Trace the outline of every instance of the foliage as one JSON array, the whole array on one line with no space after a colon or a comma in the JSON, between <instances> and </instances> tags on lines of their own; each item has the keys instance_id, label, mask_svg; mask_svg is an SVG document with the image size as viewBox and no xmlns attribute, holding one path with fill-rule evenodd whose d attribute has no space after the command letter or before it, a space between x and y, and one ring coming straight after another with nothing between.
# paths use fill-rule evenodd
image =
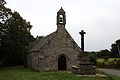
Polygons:
<instances>
[{"instance_id":1,"label":"foliage","mask_svg":"<svg viewBox=\"0 0 120 80\"><path fill-rule=\"evenodd\" d=\"M111 77L107 76L109 77L81 77L71 73L67 71L60 71L46 72L35 72L31 70L27 69L26 69L21 66L22 67L12 67L4 68L0 69L0 80L119 80L120 78L112 76Z\"/></svg>"},{"instance_id":2,"label":"foliage","mask_svg":"<svg viewBox=\"0 0 120 80\"><path fill-rule=\"evenodd\" d=\"M97 56L100 58L103 58L108 59L109 57L110 51L106 49L104 50L100 50L100 51Z\"/></svg>"},{"instance_id":3,"label":"foliage","mask_svg":"<svg viewBox=\"0 0 120 80\"><path fill-rule=\"evenodd\" d=\"M109 58L107 61L103 58L98 58L97 61L97 65L98 67L107 68L120 68L120 58Z\"/></svg>"},{"instance_id":4,"label":"foliage","mask_svg":"<svg viewBox=\"0 0 120 80\"><path fill-rule=\"evenodd\" d=\"M93 51L92 52L88 52L88 57L90 58L90 62L93 62L94 65L98 65L97 64L96 58L97 60L97 54L96 56L97 53Z\"/></svg>"},{"instance_id":5,"label":"foliage","mask_svg":"<svg viewBox=\"0 0 120 80\"><path fill-rule=\"evenodd\" d=\"M98 52L93 52L95 51L90 52L86 52L84 53L89 55L87 56L91 59L89 60L95 64L93 65L97 65L97 63L96 59L99 58L105 58L103 59L107 61L109 58L110 51L106 49L105 50L101 50Z\"/></svg>"},{"instance_id":6,"label":"foliage","mask_svg":"<svg viewBox=\"0 0 120 80\"><path fill-rule=\"evenodd\" d=\"M23 61L25 60L23 60L25 52L26 52L27 47L32 40L34 39L30 32L30 31L32 27L32 25L30 25L30 22L28 22L20 16L21 15L17 12L16 11L12 12L11 9L5 7L5 3L7 3L4 0L0 1L0 65L3 65L4 62L4 65L12 65L23 64Z\"/></svg>"},{"instance_id":7,"label":"foliage","mask_svg":"<svg viewBox=\"0 0 120 80\"><path fill-rule=\"evenodd\" d=\"M114 42L111 46L111 52L110 56L114 58L116 58L120 57L120 39L118 40L116 40L115 43Z\"/></svg>"},{"instance_id":8,"label":"foliage","mask_svg":"<svg viewBox=\"0 0 120 80\"><path fill-rule=\"evenodd\" d=\"M4 0L0 0L0 5L4 5L6 2Z\"/></svg>"},{"instance_id":9,"label":"foliage","mask_svg":"<svg viewBox=\"0 0 120 80\"><path fill-rule=\"evenodd\" d=\"M119 58L120 56L120 39L118 40L116 40L115 43L114 42L111 46L111 49L110 50L104 49L106 50L101 50L97 52L91 51L93 52L87 52L89 57L91 58L95 57L93 58L105 58L103 59L108 60L108 58Z\"/></svg>"}]
</instances>

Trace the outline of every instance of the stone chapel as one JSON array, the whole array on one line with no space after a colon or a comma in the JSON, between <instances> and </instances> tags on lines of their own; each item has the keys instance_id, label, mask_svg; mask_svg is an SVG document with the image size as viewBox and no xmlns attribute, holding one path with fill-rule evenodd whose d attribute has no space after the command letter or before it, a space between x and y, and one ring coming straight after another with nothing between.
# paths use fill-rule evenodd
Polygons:
<instances>
[{"instance_id":1,"label":"stone chapel","mask_svg":"<svg viewBox=\"0 0 120 80\"><path fill-rule=\"evenodd\" d=\"M65 12L61 6L61 8L57 13L57 30L54 32L44 37L37 38L34 42L30 44L30 47L27 54L27 67L34 69L36 71L46 71L63 70L69 70L71 69L71 65L77 65L78 63L78 54L80 58L80 54L82 53L81 49L74 40L68 32L65 27L66 21L66 17Z\"/></svg>"}]
</instances>

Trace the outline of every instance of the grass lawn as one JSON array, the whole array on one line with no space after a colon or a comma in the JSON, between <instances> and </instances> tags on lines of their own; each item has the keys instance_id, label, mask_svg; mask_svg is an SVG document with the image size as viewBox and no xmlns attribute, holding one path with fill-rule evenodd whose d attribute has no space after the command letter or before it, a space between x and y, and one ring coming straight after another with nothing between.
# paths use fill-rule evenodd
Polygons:
<instances>
[{"instance_id":1,"label":"grass lawn","mask_svg":"<svg viewBox=\"0 0 120 80\"><path fill-rule=\"evenodd\" d=\"M69 71L61 71L47 72L35 72L32 70L28 70L30 69L23 68L23 66L18 66L16 67L1 68L0 69L0 80L120 80L120 78L114 76L102 77L78 77L77 75L70 73L67 72Z\"/></svg>"}]
</instances>

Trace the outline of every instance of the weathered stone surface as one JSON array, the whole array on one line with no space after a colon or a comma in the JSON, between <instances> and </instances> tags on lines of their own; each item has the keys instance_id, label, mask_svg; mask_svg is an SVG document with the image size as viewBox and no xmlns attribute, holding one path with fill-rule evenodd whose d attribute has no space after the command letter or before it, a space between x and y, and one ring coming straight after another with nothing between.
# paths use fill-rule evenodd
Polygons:
<instances>
[{"instance_id":1,"label":"weathered stone surface","mask_svg":"<svg viewBox=\"0 0 120 80\"><path fill-rule=\"evenodd\" d=\"M92 65L81 65L78 67L74 66L70 66L72 67L72 72L76 74L83 75L95 75L96 73L96 67Z\"/></svg>"},{"instance_id":2,"label":"weathered stone surface","mask_svg":"<svg viewBox=\"0 0 120 80\"><path fill-rule=\"evenodd\" d=\"M79 64L76 66L71 66L72 69L71 69L73 73L81 75L95 75L96 73L96 66L92 66L94 65L90 62L89 58L81 58Z\"/></svg>"}]
</instances>

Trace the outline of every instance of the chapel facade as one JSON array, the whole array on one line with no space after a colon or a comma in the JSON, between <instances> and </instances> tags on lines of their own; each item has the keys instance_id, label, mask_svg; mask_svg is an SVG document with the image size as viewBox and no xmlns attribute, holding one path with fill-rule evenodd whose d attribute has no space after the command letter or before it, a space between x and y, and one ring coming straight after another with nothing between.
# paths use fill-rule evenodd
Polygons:
<instances>
[{"instance_id":1,"label":"chapel facade","mask_svg":"<svg viewBox=\"0 0 120 80\"><path fill-rule=\"evenodd\" d=\"M34 69L36 71L46 71L63 70L69 70L71 69L71 65L77 65L78 63L78 55L80 58L80 55L82 52L80 48L74 40L70 35L66 29L65 27L66 23L66 16L65 12L62 7L61 8L57 13L57 30L54 32L44 37L38 38L32 43L31 42L30 47L27 54L27 66L30 68Z\"/></svg>"}]
</instances>

